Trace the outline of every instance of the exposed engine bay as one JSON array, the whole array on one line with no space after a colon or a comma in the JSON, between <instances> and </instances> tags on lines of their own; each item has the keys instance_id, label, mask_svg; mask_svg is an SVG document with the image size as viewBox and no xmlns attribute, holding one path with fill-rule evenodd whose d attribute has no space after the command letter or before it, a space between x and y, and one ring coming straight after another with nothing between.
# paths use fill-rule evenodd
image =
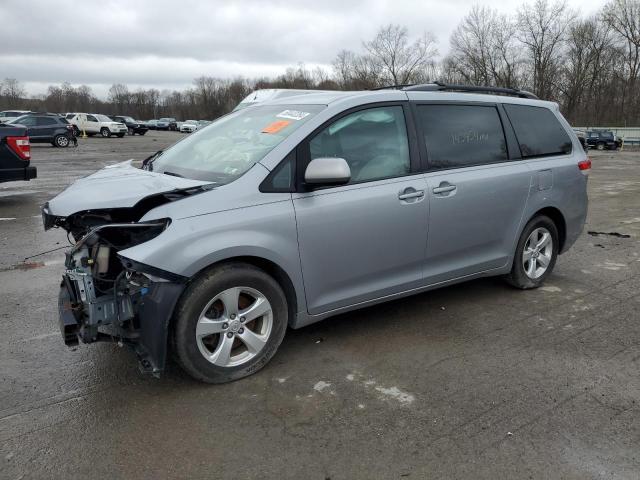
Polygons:
<instances>
[{"instance_id":1,"label":"exposed engine bay","mask_svg":"<svg viewBox=\"0 0 640 480\"><path fill-rule=\"evenodd\" d=\"M66 346L105 341L131 346L139 356L144 371L157 374L164 368L168 320L186 279L134 262L119 255L120 251L148 241L160 234L171 224L170 219L143 221L138 220L149 210L164 203L180 199L203 190L196 188L188 191L175 191L144 198L133 207L81 211L64 217L51 214L48 203L41 209L45 230L56 227L66 230L72 246L66 254L65 267L59 297L60 327Z\"/></svg>"},{"instance_id":2,"label":"exposed engine bay","mask_svg":"<svg viewBox=\"0 0 640 480\"><path fill-rule=\"evenodd\" d=\"M127 269L117 254L119 250L145 242L160 233L167 225L169 221L157 221L146 223L116 223L97 226L84 235L66 255L65 265L66 269L63 281L70 295L70 307L79 323L75 332L70 328L65 331L65 342L77 343L79 339L86 343L97 341L103 335L123 341L136 338L139 327L136 323L137 308L143 296L148 292L151 280L142 273ZM112 326L111 332L107 334L98 330L103 326Z\"/></svg>"}]
</instances>

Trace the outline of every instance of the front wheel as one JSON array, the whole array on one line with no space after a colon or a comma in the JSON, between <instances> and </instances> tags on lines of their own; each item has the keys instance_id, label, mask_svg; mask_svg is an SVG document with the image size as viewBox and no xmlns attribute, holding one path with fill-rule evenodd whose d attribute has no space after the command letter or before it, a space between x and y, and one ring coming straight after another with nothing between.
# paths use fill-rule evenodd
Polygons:
<instances>
[{"instance_id":1,"label":"front wheel","mask_svg":"<svg viewBox=\"0 0 640 480\"><path fill-rule=\"evenodd\" d=\"M109 129L105 127L103 127L100 131L101 136L105 138L107 138L111 136L111 133Z\"/></svg>"},{"instance_id":2,"label":"front wheel","mask_svg":"<svg viewBox=\"0 0 640 480\"><path fill-rule=\"evenodd\" d=\"M506 279L512 286L522 289L528 289L537 288L542 285L554 268L558 254L559 242L558 230L554 222L548 216L540 215L529 221L522 233L516 248L512 269Z\"/></svg>"},{"instance_id":3,"label":"front wheel","mask_svg":"<svg viewBox=\"0 0 640 480\"><path fill-rule=\"evenodd\" d=\"M121 134L117 134L118 139L119 138L123 138L125 135L125 133L119 133Z\"/></svg>"},{"instance_id":4,"label":"front wheel","mask_svg":"<svg viewBox=\"0 0 640 480\"><path fill-rule=\"evenodd\" d=\"M279 284L265 272L251 265L238 263L216 267L205 273L188 287L176 308L173 335L175 353L180 364L187 373L198 380L209 383L223 383L243 378L260 370L272 358L283 339L288 323L287 300Z\"/></svg>"}]
</instances>

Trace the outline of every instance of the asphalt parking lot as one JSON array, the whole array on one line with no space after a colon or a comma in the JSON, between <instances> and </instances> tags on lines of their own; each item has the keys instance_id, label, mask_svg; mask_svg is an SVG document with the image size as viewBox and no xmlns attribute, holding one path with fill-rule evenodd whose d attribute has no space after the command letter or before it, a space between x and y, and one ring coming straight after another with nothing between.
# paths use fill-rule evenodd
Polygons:
<instances>
[{"instance_id":1,"label":"asphalt parking lot","mask_svg":"<svg viewBox=\"0 0 640 480\"><path fill-rule=\"evenodd\" d=\"M36 145L31 150L39 178L30 182L0 184L0 462L0 478L205 478L380 479L395 478L640 478L640 152L591 152L590 211L586 230L572 250L561 256L547 286L535 291L516 291L497 279L482 279L347 314L295 331L289 331L275 359L258 374L234 383L212 386L195 383L173 365L160 380L140 375L133 354L113 344L84 345L72 352L63 345L57 326L57 291L63 260L62 250L24 260L36 254L66 245L64 231L43 231L38 207L74 180L105 165L132 158L139 160L181 138L179 133L150 132L144 137L81 140L78 148L59 149Z\"/></svg>"}]
</instances>

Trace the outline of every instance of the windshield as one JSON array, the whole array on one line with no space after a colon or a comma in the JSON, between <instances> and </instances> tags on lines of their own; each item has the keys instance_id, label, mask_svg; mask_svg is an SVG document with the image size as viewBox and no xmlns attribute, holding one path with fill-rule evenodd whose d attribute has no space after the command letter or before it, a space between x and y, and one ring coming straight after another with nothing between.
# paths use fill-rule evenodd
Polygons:
<instances>
[{"instance_id":1,"label":"windshield","mask_svg":"<svg viewBox=\"0 0 640 480\"><path fill-rule=\"evenodd\" d=\"M152 171L223 184L230 183L242 175L293 132L325 107L321 105L298 105L294 106L276 105L265 105L232 113L220 118L204 129L199 130L170 148L152 162L149 166Z\"/></svg>"},{"instance_id":2,"label":"windshield","mask_svg":"<svg viewBox=\"0 0 640 480\"><path fill-rule=\"evenodd\" d=\"M103 122L112 122L114 121L105 115L99 114L95 114L94 117L96 117L98 121Z\"/></svg>"}]
</instances>

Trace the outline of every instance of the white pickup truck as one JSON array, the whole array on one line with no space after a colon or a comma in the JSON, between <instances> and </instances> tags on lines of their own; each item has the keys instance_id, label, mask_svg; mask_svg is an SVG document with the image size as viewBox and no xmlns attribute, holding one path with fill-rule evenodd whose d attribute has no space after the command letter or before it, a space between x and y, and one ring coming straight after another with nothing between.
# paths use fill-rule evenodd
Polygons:
<instances>
[{"instance_id":1,"label":"white pickup truck","mask_svg":"<svg viewBox=\"0 0 640 480\"><path fill-rule=\"evenodd\" d=\"M67 113L66 118L68 122L76 127L76 133L80 135L83 131L90 136L98 134L106 138L115 135L119 137L124 137L128 130L126 125L119 122L115 122L105 115L99 114L75 113Z\"/></svg>"}]
</instances>

